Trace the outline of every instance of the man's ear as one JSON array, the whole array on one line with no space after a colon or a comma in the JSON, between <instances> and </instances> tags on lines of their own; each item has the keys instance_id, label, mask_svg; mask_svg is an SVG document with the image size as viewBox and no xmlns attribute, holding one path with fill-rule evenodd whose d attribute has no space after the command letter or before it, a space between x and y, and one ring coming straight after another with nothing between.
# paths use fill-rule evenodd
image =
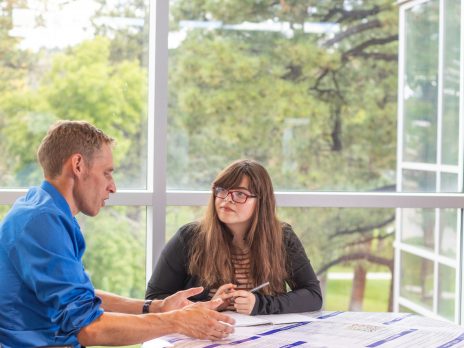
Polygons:
<instances>
[{"instance_id":1,"label":"man's ear","mask_svg":"<svg viewBox=\"0 0 464 348\"><path fill-rule=\"evenodd\" d=\"M84 161L83 157L81 154L77 153L78 154L73 154L71 157L71 163L73 174L80 176L84 171L85 164Z\"/></svg>"}]
</instances>

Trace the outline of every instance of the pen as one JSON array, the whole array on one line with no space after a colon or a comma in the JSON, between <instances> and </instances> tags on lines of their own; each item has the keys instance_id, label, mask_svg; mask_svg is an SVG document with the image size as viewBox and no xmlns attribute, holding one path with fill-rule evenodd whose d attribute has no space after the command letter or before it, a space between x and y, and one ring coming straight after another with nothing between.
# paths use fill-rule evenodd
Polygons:
<instances>
[{"instance_id":1,"label":"pen","mask_svg":"<svg viewBox=\"0 0 464 348\"><path fill-rule=\"evenodd\" d=\"M269 285L270 283L268 282L266 282L250 290L251 293L257 292L259 290L264 287Z\"/></svg>"}]
</instances>

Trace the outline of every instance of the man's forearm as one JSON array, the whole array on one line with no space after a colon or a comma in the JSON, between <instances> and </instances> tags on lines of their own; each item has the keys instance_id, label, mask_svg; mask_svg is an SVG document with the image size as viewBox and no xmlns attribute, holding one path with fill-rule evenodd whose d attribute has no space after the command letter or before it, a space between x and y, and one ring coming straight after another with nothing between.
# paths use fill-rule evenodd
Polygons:
<instances>
[{"instance_id":1,"label":"man's forearm","mask_svg":"<svg viewBox=\"0 0 464 348\"><path fill-rule=\"evenodd\" d=\"M87 326L81 329L77 337L80 343L87 346L98 345L129 345L144 342L160 336L174 333L178 333L197 338L213 340L222 339L228 336L233 330L234 320L226 315L219 313L215 310L222 302L222 300L192 304L180 310L167 311L166 313L151 313L142 315L138 315L117 313L104 313L96 320Z\"/></svg>"},{"instance_id":2,"label":"man's forearm","mask_svg":"<svg viewBox=\"0 0 464 348\"><path fill-rule=\"evenodd\" d=\"M173 333L177 331L175 323L177 312L169 312L171 313L157 314L136 315L117 313L105 313L92 323L82 329L77 336L80 344L85 346L102 345L128 345L141 343L150 340L154 338Z\"/></svg>"},{"instance_id":3,"label":"man's forearm","mask_svg":"<svg viewBox=\"0 0 464 348\"><path fill-rule=\"evenodd\" d=\"M107 312L114 312L130 314L141 314L144 302L144 300L133 299L121 296L104 291L100 290L95 290L97 296L102 299L102 308ZM162 300L154 300L150 306L150 312L161 312L161 308Z\"/></svg>"}]
</instances>

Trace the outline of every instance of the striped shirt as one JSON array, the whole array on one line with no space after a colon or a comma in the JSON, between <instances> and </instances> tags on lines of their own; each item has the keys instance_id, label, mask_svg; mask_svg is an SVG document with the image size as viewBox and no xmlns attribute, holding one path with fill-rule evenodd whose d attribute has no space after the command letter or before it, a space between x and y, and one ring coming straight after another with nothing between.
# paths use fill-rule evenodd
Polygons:
<instances>
[{"instance_id":1,"label":"striped shirt","mask_svg":"<svg viewBox=\"0 0 464 348\"><path fill-rule=\"evenodd\" d=\"M250 256L251 254L249 248L245 249L233 248L231 252L231 258L234 274L235 280L233 283L237 284L236 290L251 290L254 286L251 279L250 274ZM217 291L217 288L211 288L209 294L210 298L213 298ZM226 309L234 311L235 309L232 302Z\"/></svg>"}]
</instances>

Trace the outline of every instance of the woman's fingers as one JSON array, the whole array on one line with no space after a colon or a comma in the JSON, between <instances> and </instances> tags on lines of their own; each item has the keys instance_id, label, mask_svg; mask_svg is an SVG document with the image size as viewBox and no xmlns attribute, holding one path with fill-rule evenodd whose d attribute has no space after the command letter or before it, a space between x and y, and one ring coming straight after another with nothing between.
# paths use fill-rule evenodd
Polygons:
<instances>
[{"instance_id":1,"label":"woman's fingers","mask_svg":"<svg viewBox=\"0 0 464 348\"><path fill-rule=\"evenodd\" d=\"M256 298L254 294L250 292L243 290L239 290L234 292L234 308L235 308L237 312L244 314L250 314L252 311L254 307L256 300Z\"/></svg>"},{"instance_id":2,"label":"woman's fingers","mask_svg":"<svg viewBox=\"0 0 464 348\"><path fill-rule=\"evenodd\" d=\"M226 294L230 292L235 290L236 286L236 285L231 283L227 283L219 287L216 293L216 294L223 295L221 294Z\"/></svg>"}]
</instances>

